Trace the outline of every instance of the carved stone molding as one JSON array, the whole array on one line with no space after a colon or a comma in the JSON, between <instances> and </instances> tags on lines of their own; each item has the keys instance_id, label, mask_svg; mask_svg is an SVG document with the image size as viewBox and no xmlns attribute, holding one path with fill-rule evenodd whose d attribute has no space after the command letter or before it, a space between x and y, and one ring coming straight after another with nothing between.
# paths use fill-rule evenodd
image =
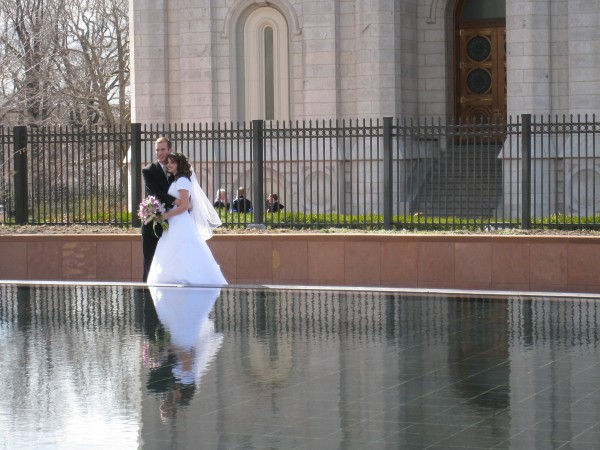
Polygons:
<instances>
[{"instance_id":1,"label":"carved stone molding","mask_svg":"<svg viewBox=\"0 0 600 450\"><path fill-rule=\"evenodd\" d=\"M294 8L288 0L274 0L270 1L266 0L241 0L237 2L227 11L221 36L227 40L230 36L231 26L236 23L240 15L248 8L254 5L265 7L276 7L280 10L290 23L289 24L292 35L301 35L302 31L299 25L298 17Z\"/></svg>"},{"instance_id":2,"label":"carved stone molding","mask_svg":"<svg viewBox=\"0 0 600 450\"><path fill-rule=\"evenodd\" d=\"M425 21L429 24L435 24L437 19L437 10L438 8L439 0L429 0L429 8L428 15Z\"/></svg>"}]
</instances>

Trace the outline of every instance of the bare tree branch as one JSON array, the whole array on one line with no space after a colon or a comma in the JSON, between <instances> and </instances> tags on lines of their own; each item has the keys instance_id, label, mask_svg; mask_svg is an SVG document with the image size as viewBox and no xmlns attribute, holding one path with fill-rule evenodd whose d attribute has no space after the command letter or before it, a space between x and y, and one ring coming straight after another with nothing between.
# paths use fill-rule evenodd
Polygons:
<instances>
[{"instance_id":1,"label":"bare tree branch","mask_svg":"<svg viewBox=\"0 0 600 450\"><path fill-rule=\"evenodd\" d=\"M126 124L130 117L129 83L128 0L1 0L0 5L0 26L4 31L0 37L0 118L4 124L68 124L85 126Z\"/></svg>"}]
</instances>

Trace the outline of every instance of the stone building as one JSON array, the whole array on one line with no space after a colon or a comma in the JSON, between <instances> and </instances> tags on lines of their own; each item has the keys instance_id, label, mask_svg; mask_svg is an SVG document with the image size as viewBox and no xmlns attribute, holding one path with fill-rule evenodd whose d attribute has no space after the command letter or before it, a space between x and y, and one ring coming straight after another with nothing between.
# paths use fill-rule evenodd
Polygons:
<instances>
[{"instance_id":1,"label":"stone building","mask_svg":"<svg viewBox=\"0 0 600 450\"><path fill-rule=\"evenodd\" d=\"M297 120L402 117L439 118L443 120L470 119L482 122L530 113L536 115L594 114L600 111L600 1L596 0L171 0L138 0L130 2L132 89L132 120L140 123L241 122L254 119ZM504 162L504 175L517 172L509 157Z\"/></svg>"}]
</instances>

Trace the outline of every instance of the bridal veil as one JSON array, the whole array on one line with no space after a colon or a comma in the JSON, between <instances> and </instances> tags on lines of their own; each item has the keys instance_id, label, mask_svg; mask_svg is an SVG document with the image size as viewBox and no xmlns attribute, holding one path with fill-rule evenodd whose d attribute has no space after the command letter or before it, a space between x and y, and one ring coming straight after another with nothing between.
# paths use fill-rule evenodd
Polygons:
<instances>
[{"instance_id":1,"label":"bridal veil","mask_svg":"<svg viewBox=\"0 0 600 450\"><path fill-rule=\"evenodd\" d=\"M222 222L219 215L206 195L200 186L195 174L195 171L192 170L191 181L192 186L191 193L191 204L190 213L197 226L199 232L203 239L207 240L211 238L213 234L213 229L222 225Z\"/></svg>"}]
</instances>

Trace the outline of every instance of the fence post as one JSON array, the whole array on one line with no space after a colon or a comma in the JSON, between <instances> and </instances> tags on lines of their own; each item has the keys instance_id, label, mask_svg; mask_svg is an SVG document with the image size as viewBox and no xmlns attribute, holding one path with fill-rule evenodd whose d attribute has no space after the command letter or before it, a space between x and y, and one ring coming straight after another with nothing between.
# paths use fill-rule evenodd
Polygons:
<instances>
[{"instance_id":1,"label":"fence post","mask_svg":"<svg viewBox=\"0 0 600 450\"><path fill-rule=\"evenodd\" d=\"M529 229L531 221L531 114L521 114L522 140L522 229Z\"/></svg>"},{"instance_id":2,"label":"fence post","mask_svg":"<svg viewBox=\"0 0 600 450\"><path fill-rule=\"evenodd\" d=\"M18 226L27 224L28 218L28 197L27 164L27 126L13 126L14 143L14 182L15 204L15 222Z\"/></svg>"},{"instance_id":3,"label":"fence post","mask_svg":"<svg viewBox=\"0 0 600 450\"><path fill-rule=\"evenodd\" d=\"M384 203L383 207L384 223L384 227L387 231L392 228L393 200L393 168L392 145L392 135L393 117L383 117L383 124L383 179Z\"/></svg>"},{"instance_id":4,"label":"fence post","mask_svg":"<svg viewBox=\"0 0 600 450\"><path fill-rule=\"evenodd\" d=\"M130 166L131 179L130 190L132 209L132 226L137 227L141 227L141 221L137 215L137 208L142 199L141 182L141 123L131 123L131 145L130 149L131 153Z\"/></svg>"},{"instance_id":5,"label":"fence post","mask_svg":"<svg viewBox=\"0 0 600 450\"><path fill-rule=\"evenodd\" d=\"M252 168L253 172L253 195L254 193L253 204L254 219L253 223L258 224L264 224L263 215L264 211L263 196L264 187L263 186L263 167L264 141L263 136L264 124L264 120L252 120L252 127L253 145L252 149L253 153L253 164Z\"/></svg>"}]
</instances>

